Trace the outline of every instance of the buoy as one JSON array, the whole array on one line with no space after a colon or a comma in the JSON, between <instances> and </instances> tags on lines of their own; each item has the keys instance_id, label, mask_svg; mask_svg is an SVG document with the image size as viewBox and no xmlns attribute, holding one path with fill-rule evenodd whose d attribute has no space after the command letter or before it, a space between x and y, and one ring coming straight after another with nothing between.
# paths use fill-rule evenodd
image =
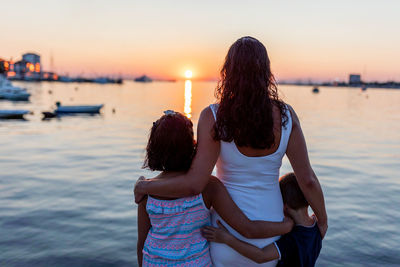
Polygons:
<instances>
[{"instance_id":1,"label":"buoy","mask_svg":"<svg viewBox=\"0 0 400 267\"><path fill-rule=\"evenodd\" d=\"M312 91L314 93L319 93L319 88L318 87L314 87Z\"/></svg>"}]
</instances>

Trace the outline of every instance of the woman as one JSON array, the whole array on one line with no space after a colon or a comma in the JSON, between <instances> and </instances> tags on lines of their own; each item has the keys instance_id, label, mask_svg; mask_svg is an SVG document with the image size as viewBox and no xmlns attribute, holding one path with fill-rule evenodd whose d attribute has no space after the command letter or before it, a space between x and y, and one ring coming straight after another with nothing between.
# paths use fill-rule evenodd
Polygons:
<instances>
[{"instance_id":1,"label":"woman","mask_svg":"<svg viewBox=\"0 0 400 267\"><path fill-rule=\"evenodd\" d=\"M318 219L318 225L323 238L327 230L327 217L322 190L318 180L311 167L304 137L296 114L293 109L279 99L275 80L271 70L267 51L262 43L251 37L242 37L230 47L221 72L221 78L216 91L219 104L211 105L202 111L198 124L198 149L190 169L187 173L168 180L153 179L149 180L139 179L135 187L135 198L137 202L146 194L168 197L184 197L198 194L202 192L216 163L217 166L217 177L223 182L233 199L242 211L251 219L271 221L281 221L283 217L283 206L278 181L282 158L286 153L298 180L300 187ZM212 259L215 266L252 266L257 264L245 258L225 245L212 243L211 248ZM264 239L246 239L232 229L228 227L231 232L239 238L261 247L273 242L279 237ZM219 217L215 212L212 217L213 225ZM261 266L275 266L277 262L270 262Z\"/></svg>"}]
</instances>

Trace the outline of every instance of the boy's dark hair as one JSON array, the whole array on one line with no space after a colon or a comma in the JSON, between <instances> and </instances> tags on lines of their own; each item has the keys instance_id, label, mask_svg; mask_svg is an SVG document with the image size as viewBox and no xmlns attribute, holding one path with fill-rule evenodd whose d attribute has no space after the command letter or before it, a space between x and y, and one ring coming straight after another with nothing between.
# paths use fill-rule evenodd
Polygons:
<instances>
[{"instance_id":1,"label":"boy's dark hair","mask_svg":"<svg viewBox=\"0 0 400 267\"><path fill-rule=\"evenodd\" d=\"M143 168L147 168L153 171L187 171L191 165L195 150L195 145L192 122L186 117L180 113L174 111L173 113L165 115L155 122L153 124L146 149L146 155Z\"/></svg>"},{"instance_id":2,"label":"boy's dark hair","mask_svg":"<svg viewBox=\"0 0 400 267\"><path fill-rule=\"evenodd\" d=\"M291 173L286 174L279 179L279 183L281 192L283 198L283 202L289 206L291 208L295 210L308 207L309 204L305 198L298 184L295 174L293 172Z\"/></svg>"}]
</instances>

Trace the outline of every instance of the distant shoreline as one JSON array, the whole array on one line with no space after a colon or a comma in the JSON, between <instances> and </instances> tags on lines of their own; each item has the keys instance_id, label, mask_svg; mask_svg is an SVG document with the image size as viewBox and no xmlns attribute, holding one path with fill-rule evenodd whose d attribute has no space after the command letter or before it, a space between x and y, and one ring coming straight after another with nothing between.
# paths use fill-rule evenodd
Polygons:
<instances>
[{"instance_id":1,"label":"distant shoreline","mask_svg":"<svg viewBox=\"0 0 400 267\"><path fill-rule=\"evenodd\" d=\"M382 89L400 89L400 83L396 82L388 82L380 83L376 82L370 83L350 84L346 83L306 83L290 82L286 82L282 81L284 82L278 82L279 85L286 85L307 86L312 86L317 87L321 86L326 87L341 87L354 88L358 88L363 89L361 88L369 89L367 88Z\"/></svg>"},{"instance_id":2,"label":"distant shoreline","mask_svg":"<svg viewBox=\"0 0 400 267\"><path fill-rule=\"evenodd\" d=\"M400 89L400 83L396 82L385 82L381 83L377 82L356 84L340 83L331 83L327 82L319 83L312 83L294 82L290 82L282 81L277 83L280 85L294 85L298 86L327 87L335 87L354 88L363 89L361 88L388 89ZM115 82L117 81L97 82L93 79L77 80L73 81L51 80L33 80L15 79L11 79L14 81L24 82L28 83L35 82L33 83L47 82L70 83L86 83L109 84L120 84L126 81L131 81L135 83L143 83L129 79L121 79L121 81ZM181 81L185 80L171 80L155 79L151 82L161 82L172 83ZM217 82L217 80L195 80L193 81L208 82Z\"/></svg>"}]
</instances>

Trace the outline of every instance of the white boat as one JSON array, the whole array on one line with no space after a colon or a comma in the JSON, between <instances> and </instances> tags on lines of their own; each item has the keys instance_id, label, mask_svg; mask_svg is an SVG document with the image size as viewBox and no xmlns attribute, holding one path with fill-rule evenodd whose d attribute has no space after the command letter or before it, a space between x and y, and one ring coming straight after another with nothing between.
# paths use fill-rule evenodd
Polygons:
<instances>
[{"instance_id":1,"label":"white boat","mask_svg":"<svg viewBox=\"0 0 400 267\"><path fill-rule=\"evenodd\" d=\"M28 110L0 110L0 119L23 119L23 116L30 113Z\"/></svg>"},{"instance_id":2,"label":"white boat","mask_svg":"<svg viewBox=\"0 0 400 267\"><path fill-rule=\"evenodd\" d=\"M11 82L1 75L0 76L0 99L5 99L15 101L28 101L30 96L30 92L29 94L25 89L18 87L12 85Z\"/></svg>"},{"instance_id":3,"label":"white boat","mask_svg":"<svg viewBox=\"0 0 400 267\"><path fill-rule=\"evenodd\" d=\"M21 90L9 89L0 89L0 98L1 98L13 101L28 101L30 97L30 94L24 90L19 91Z\"/></svg>"},{"instance_id":4,"label":"white boat","mask_svg":"<svg viewBox=\"0 0 400 267\"><path fill-rule=\"evenodd\" d=\"M73 113L78 114L78 113L95 114L100 113L100 111L103 106L102 104L100 105L83 105L77 106L79 105L69 106L65 106L60 104L62 103L57 102L56 104L57 108L54 112L57 114L69 114Z\"/></svg>"}]
</instances>

